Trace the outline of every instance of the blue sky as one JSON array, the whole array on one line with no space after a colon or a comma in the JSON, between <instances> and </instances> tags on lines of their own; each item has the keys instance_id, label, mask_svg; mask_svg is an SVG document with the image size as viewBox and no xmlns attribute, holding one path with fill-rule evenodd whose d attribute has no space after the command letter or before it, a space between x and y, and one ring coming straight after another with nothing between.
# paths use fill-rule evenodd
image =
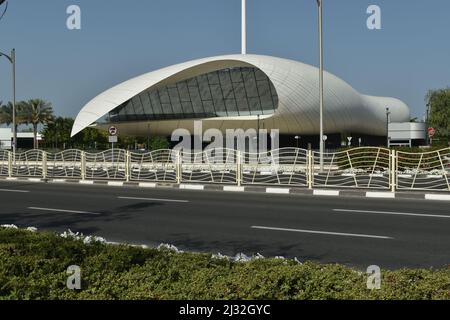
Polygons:
<instances>
[{"instance_id":1,"label":"blue sky","mask_svg":"<svg viewBox=\"0 0 450 320\"><path fill-rule=\"evenodd\" d=\"M41 97L52 102L58 115L74 117L85 103L104 90L129 78L173 64L197 58L240 52L240 0L40 0L10 0L9 11L0 23L0 51L7 52L13 47L17 48L18 100ZM410 106L414 116L422 117L424 113L424 97L428 89L450 86L450 43L449 39L450 21L450 0L325 0L325 68L345 80L363 94L399 97ZM248 53L272 55L318 65L317 14L315 0L248 0ZM66 8L73 4L80 5L82 12L82 30L72 32L66 28ZM6 59L0 59L0 100L10 100L10 70ZM379 5L382 11L382 30L372 31L366 27L367 7L372 4Z\"/></svg>"}]
</instances>

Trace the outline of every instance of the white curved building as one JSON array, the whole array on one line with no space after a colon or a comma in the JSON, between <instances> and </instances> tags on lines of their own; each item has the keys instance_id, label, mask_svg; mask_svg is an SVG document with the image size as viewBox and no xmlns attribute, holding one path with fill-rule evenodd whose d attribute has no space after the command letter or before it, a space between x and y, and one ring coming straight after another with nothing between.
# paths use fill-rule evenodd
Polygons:
<instances>
[{"instance_id":1,"label":"white curved building","mask_svg":"<svg viewBox=\"0 0 450 320\"><path fill-rule=\"evenodd\" d=\"M257 120L259 115L261 128L268 129L278 129L282 135L308 135L313 136L319 134L319 70L315 67L295 61L275 57L247 54L249 55L227 55L196 60L176 65L142 75L118 85L102 93L91 101L81 110L74 123L72 135L76 134L105 116L109 124L99 125L104 128L113 123L122 135L170 135L176 128L185 128L193 132L193 120L203 120L203 129L216 128L223 130L238 128L246 129L257 128ZM358 134L370 136L386 136L386 108L389 106L391 122L408 122L410 118L410 110L406 104L395 98L374 97L361 94L344 81L329 73L325 73L324 80L325 89L324 126L326 134Z\"/></svg>"}]
</instances>

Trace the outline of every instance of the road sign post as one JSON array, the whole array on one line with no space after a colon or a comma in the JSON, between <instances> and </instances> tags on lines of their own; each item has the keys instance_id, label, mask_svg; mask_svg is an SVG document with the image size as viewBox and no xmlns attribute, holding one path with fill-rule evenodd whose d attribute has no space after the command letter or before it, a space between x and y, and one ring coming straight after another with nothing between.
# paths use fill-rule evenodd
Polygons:
<instances>
[{"instance_id":1,"label":"road sign post","mask_svg":"<svg viewBox=\"0 0 450 320\"><path fill-rule=\"evenodd\" d=\"M431 127L427 129L428 136L430 141L430 145L432 145L433 139L434 135L435 137L436 131L433 127Z\"/></svg>"},{"instance_id":2,"label":"road sign post","mask_svg":"<svg viewBox=\"0 0 450 320\"><path fill-rule=\"evenodd\" d=\"M352 146L352 142L351 144L353 137L347 137L348 142L348 146Z\"/></svg>"},{"instance_id":3,"label":"road sign post","mask_svg":"<svg viewBox=\"0 0 450 320\"><path fill-rule=\"evenodd\" d=\"M109 131L110 136L109 137L109 143L111 143L112 147L112 164L114 167L114 144L117 143L118 143L118 135L117 137L118 132L117 128L113 126L111 126L108 131Z\"/></svg>"}]
</instances>

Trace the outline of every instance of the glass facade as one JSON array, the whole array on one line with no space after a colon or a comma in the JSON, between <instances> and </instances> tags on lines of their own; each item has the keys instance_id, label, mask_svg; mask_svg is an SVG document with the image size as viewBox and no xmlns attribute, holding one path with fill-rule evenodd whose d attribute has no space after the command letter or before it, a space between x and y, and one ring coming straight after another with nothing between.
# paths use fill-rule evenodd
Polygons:
<instances>
[{"instance_id":1,"label":"glass facade","mask_svg":"<svg viewBox=\"0 0 450 320\"><path fill-rule=\"evenodd\" d=\"M259 115L273 114L278 106L278 97L271 81L263 72L255 68L244 67L216 71L160 88L147 90L129 100L109 113L110 122L187 119Z\"/></svg>"}]
</instances>

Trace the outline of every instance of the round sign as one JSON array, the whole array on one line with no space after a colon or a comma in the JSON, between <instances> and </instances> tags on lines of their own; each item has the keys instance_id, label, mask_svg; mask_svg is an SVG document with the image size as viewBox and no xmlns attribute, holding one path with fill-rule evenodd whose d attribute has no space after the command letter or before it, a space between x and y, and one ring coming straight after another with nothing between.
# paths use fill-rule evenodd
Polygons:
<instances>
[{"instance_id":1,"label":"round sign","mask_svg":"<svg viewBox=\"0 0 450 320\"><path fill-rule=\"evenodd\" d=\"M112 125L109 129L109 134L112 136L116 136L118 132L117 128L113 126Z\"/></svg>"},{"instance_id":2,"label":"round sign","mask_svg":"<svg viewBox=\"0 0 450 320\"><path fill-rule=\"evenodd\" d=\"M432 128L428 128L428 133L429 137L433 137L436 133L436 130L435 129L431 127Z\"/></svg>"}]
</instances>

